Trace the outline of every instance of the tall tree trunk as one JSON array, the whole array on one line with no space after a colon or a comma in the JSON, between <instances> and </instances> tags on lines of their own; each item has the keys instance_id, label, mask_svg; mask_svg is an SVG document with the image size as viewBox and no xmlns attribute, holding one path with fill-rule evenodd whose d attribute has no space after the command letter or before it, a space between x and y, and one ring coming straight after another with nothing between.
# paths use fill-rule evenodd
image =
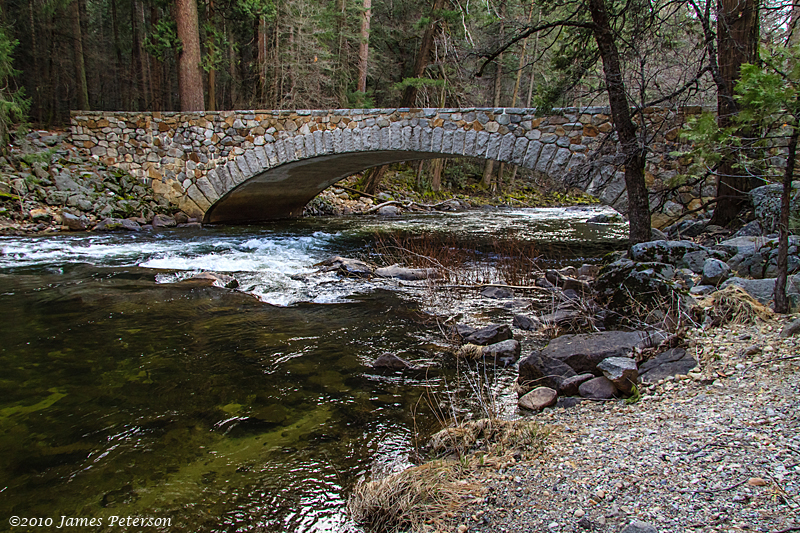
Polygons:
<instances>
[{"instance_id":1,"label":"tall tree trunk","mask_svg":"<svg viewBox=\"0 0 800 533\"><path fill-rule=\"evenodd\" d=\"M178 58L178 65L180 100L181 111L204 111L204 98L202 74L197 4L196 0L175 0L175 18L177 25L177 33L182 45L182 50Z\"/></svg>"},{"instance_id":2,"label":"tall tree trunk","mask_svg":"<svg viewBox=\"0 0 800 533\"><path fill-rule=\"evenodd\" d=\"M717 9L717 37L718 67L722 83L717 86L718 121L719 127L730 127L733 116L738 113L738 106L734 99L734 87L739 78L741 65L745 63L754 63L757 57L758 35L758 8L756 0L718 0ZM717 169L718 174L717 201L711 223L725 227L736 218L747 201L747 193L750 189L750 178L734 167L733 154L725 153Z\"/></svg>"},{"instance_id":3,"label":"tall tree trunk","mask_svg":"<svg viewBox=\"0 0 800 533\"><path fill-rule=\"evenodd\" d=\"M138 111L143 109L143 103L142 101L146 84L143 75L144 71L142 58L143 54L140 33L137 1L131 0L131 18L130 16L132 45L130 72L131 72L132 90L129 104L132 110Z\"/></svg>"},{"instance_id":4,"label":"tall tree trunk","mask_svg":"<svg viewBox=\"0 0 800 533\"><path fill-rule=\"evenodd\" d=\"M114 74L116 98L116 107L119 109L125 109L125 94L129 85L122 78L122 48L120 43L118 25L117 0L111 0L111 8L112 36L114 45L115 57Z\"/></svg>"},{"instance_id":5,"label":"tall tree trunk","mask_svg":"<svg viewBox=\"0 0 800 533\"><path fill-rule=\"evenodd\" d=\"M267 19L264 15L258 18L257 33L257 58L258 80L258 100L261 105L266 106L268 85L267 75L268 59L268 38L269 40Z\"/></svg>"},{"instance_id":6,"label":"tall tree trunk","mask_svg":"<svg viewBox=\"0 0 800 533\"><path fill-rule=\"evenodd\" d=\"M494 88L493 107L499 107L500 105L502 86L502 67L503 55L501 52L496 59L496 67L494 83ZM491 188L493 193L496 189L496 185L492 178L494 166L494 160L486 159L481 184L482 188ZM504 31L504 26L502 23L500 33L502 42Z\"/></svg>"},{"instance_id":7,"label":"tall tree trunk","mask_svg":"<svg viewBox=\"0 0 800 533\"><path fill-rule=\"evenodd\" d=\"M42 89L39 58L37 32L34 14L34 0L29 0L28 4L30 32L31 32L31 49L33 61L33 77L36 81L35 86L35 97L33 100L34 112L38 122L42 124L42 116L41 93ZM2 10L2 16L5 17L5 7Z\"/></svg>"},{"instance_id":8,"label":"tall tree trunk","mask_svg":"<svg viewBox=\"0 0 800 533\"><path fill-rule=\"evenodd\" d=\"M779 238L777 260L777 273L774 294L774 310L779 313L789 313L790 307L786 291L788 272L789 224L791 188L796 160L796 154L800 127L795 123L789 140L787 160L783 182L779 223Z\"/></svg>"},{"instance_id":9,"label":"tall tree trunk","mask_svg":"<svg viewBox=\"0 0 800 533\"><path fill-rule=\"evenodd\" d=\"M72 0L71 5L74 61L77 89L78 105L80 109L86 111L90 110L88 94L88 89L83 47L83 33L81 27L81 15L80 0Z\"/></svg>"},{"instance_id":10,"label":"tall tree trunk","mask_svg":"<svg viewBox=\"0 0 800 533\"><path fill-rule=\"evenodd\" d=\"M363 7L360 36L359 51L359 62L358 71L359 75L357 87L357 91L364 93L366 92L366 86L368 66L369 43L371 12L371 0L363 0Z\"/></svg>"},{"instance_id":11,"label":"tall tree trunk","mask_svg":"<svg viewBox=\"0 0 800 533\"><path fill-rule=\"evenodd\" d=\"M625 164L625 178L628 200L628 216L630 224L629 234L630 244L651 241L651 226L648 195L644 177L644 168L646 160L646 150L636 137L636 128L631 118L629 102L627 98L615 36L610 24L605 0L589 0L589 8L593 24L593 31L603 63L604 76L615 129L620 142Z\"/></svg>"},{"instance_id":12,"label":"tall tree trunk","mask_svg":"<svg viewBox=\"0 0 800 533\"><path fill-rule=\"evenodd\" d=\"M226 25L229 45L228 50L230 86L230 103L232 109L236 109L238 104L239 96L239 85L240 81L238 67L238 60L234 44L234 37L230 27Z\"/></svg>"},{"instance_id":13,"label":"tall tree trunk","mask_svg":"<svg viewBox=\"0 0 800 533\"><path fill-rule=\"evenodd\" d=\"M438 29L438 23L436 17L436 13L442 9L444 5L444 0L434 0L431 12L431 21L425 29L418 54L415 61L413 72L413 78L422 78L429 62L436 32ZM400 107L415 107L418 89L415 85L410 85L405 88L401 101Z\"/></svg>"},{"instance_id":14,"label":"tall tree trunk","mask_svg":"<svg viewBox=\"0 0 800 533\"><path fill-rule=\"evenodd\" d=\"M381 165L381 166L373 168L367 177L364 189L364 192L371 195L375 195L377 191L379 185L384 175L388 168L388 165Z\"/></svg>"}]
</instances>

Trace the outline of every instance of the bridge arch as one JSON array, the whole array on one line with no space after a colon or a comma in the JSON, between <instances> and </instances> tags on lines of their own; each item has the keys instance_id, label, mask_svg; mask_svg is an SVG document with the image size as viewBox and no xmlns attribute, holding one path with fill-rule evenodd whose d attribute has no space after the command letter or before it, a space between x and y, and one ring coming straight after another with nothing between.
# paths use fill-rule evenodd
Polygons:
<instances>
[{"instance_id":1,"label":"bridge arch","mask_svg":"<svg viewBox=\"0 0 800 533\"><path fill-rule=\"evenodd\" d=\"M516 164L559 179L578 168L586 168L580 186L611 206L624 205L624 183L619 168L585 165L613 128L607 108L558 109L549 117L537 117L535 109L506 108L249 111L202 113L145 113L75 112L72 117L72 140L108 164L127 170L161 197L209 223L250 222L300 215L304 205L325 188L349 175L371 167L394 162L445 157L474 157Z\"/></svg>"}]
</instances>

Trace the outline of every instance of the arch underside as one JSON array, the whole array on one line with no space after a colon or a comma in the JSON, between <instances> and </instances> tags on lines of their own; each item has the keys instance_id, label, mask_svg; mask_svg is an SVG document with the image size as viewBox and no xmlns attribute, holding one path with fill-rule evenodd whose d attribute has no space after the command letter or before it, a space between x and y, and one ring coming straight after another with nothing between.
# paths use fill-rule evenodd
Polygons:
<instances>
[{"instance_id":1,"label":"arch underside","mask_svg":"<svg viewBox=\"0 0 800 533\"><path fill-rule=\"evenodd\" d=\"M406 161L447 157L448 154L425 152L401 151L374 151L331 154L286 163L257 174L231 190L213 204L205 213L203 223L251 223L300 216L305 205L325 189L348 176L376 166Z\"/></svg>"}]
</instances>

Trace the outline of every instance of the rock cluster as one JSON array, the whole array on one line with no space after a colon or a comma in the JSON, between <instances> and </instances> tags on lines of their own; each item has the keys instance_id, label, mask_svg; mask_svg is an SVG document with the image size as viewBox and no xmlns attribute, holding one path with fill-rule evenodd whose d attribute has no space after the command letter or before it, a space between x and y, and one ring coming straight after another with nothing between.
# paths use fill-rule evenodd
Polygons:
<instances>
[{"instance_id":1,"label":"rock cluster","mask_svg":"<svg viewBox=\"0 0 800 533\"><path fill-rule=\"evenodd\" d=\"M110 167L94 158L87 158L82 151L64 141L65 136L43 131L33 131L26 136L21 145L12 147L10 159L0 158L0 194L5 199L13 200L0 207L0 218L4 217L10 221L6 227L15 231L41 232L46 231L80 231L91 229L108 218L108 223L99 225L98 230L114 228L133 230L151 222L158 215L164 217L167 213L174 212L166 201L157 197L134 178L119 169Z\"/></svg>"}]
</instances>

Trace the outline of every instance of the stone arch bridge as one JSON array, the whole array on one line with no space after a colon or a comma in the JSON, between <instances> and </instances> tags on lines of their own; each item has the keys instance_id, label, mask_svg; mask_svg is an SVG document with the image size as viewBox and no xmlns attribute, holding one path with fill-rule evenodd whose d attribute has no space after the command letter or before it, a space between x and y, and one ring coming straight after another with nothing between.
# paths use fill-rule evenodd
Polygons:
<instances>
[{"instance_id":1,"label":"stone arch bridge","mask_svg":"<svg viewBox=\"0 0 800 533\"><path fill-rule=\"evenodd\" d=\"M301 215L304 206L320 192L345 177L374 166L395 162L446 157L477 157L515 164L560 179L579 170L580 178L573 182L605 203L624 210L626 201L622 171L610 165L587 164L613 129L607 107L561 109L546 117L537 116L534 109L504 108L437 109L406 109L180 112L72 112L72 142L102 159L107 164L127 171L154 192L191 215L201 217L205 223L246 223ZM659 125L676 119L676 114L665 110L647 110L645 120ZM660 135L661 155L650 166L663 166L670 149L664 135Z\"/></svg>"}]
</instances>

